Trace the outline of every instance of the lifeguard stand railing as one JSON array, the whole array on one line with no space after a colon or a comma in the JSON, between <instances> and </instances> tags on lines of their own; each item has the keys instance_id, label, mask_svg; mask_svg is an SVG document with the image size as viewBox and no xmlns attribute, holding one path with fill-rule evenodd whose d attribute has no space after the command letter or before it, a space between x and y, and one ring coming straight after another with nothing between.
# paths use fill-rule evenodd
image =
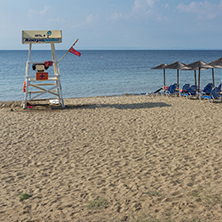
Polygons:
<instances>
[{"instance_id":1,"label":"lifeguard stand railing","mask_svg":"<svg viewBox=\"0 0 222 222\"><path fill-rule=\"evenodd\" d=\"M44 31L42 30L40 31L22 31L22 44L29 44L28 59L26 65L25 76L25 80L23 86L23 92L25 93L24 100L23 108L26 109L28 104L34 101L52 100L63 107L64 106L61 83L60 78L60 72L58 62L56 58L55 47L54 43L62 43L62 30L48 30ZM51 44L52 61L31 61L32 44ZM49 74L46 70L51 66L53 66L53 73ZM48 97L50 93L50 98ZM32 69L30 68L32 65Z\"/></svg>"}]
</instances>

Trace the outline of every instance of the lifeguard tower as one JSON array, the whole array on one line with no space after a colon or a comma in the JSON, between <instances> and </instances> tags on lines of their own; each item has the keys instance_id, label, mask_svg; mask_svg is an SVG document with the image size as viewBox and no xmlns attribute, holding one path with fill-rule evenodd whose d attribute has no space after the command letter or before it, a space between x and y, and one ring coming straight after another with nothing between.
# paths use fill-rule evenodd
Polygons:
<instances>
[{"instance_id":1,"label":"lifeguard tower","mask_svg":"<svg viewBox=\"0 0 222 222\"><path fill-rule=\"evenodd\" d=\"M55 48L55 43L62 43L62 30L42 30L40 31L22 31L22 44L29 44L28 59L26 64L25 79L23 86L23 92L25 93L24 100L23 108L26 109L28 104L34 101L41 101L46 100L51 101L64 107L61 83L60 80L60 72L58 64L56 57ZM39 61L31 62L31 56L32 44L51 44L52 61ZM50 66L53 66L53 73L51 74L48 73L47 70ZM51 98L48 97L50 93ZM32 71L30 67L30 66L32 66Z\"/></svg>"}]
</instances>

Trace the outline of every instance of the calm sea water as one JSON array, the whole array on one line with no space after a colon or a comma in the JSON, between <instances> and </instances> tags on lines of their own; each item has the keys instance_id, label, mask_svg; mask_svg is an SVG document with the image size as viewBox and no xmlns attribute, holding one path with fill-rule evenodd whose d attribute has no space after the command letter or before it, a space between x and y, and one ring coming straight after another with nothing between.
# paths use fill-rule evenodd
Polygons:
<instances>
[{"instance_id":1,"label":"calm sea water","mask_svg":"<svg viewBox=\"0 0 222 222\"><path fill-rule=\"evenodd\" d=\"M165 63L169 64L178 61L182 62L186 64L194 62L198 60L202 60L208 63L222 57L222 50L80 50L82 56L78 57L70 53L59 63L64 98L79 97L104 96L111 95L120 95L128 93L136 93L151 92L163 86L163 70L151 70L151 68L160 64ZM23 100L24 96L22 90L23 82L25 78L25 67L28 55L28 50L23 50L14 51L8 50L9 51L0 50L0 101L19 100ZM51 60L51 50L32 50L31 61L44 61ZM193 71L186 71L180 70L180 86L186 83L194 84L194 76ZM212 70L201 70L201 88L209 82L212 82ZM166 84L168 85L176 82L176 70L166 70ZM222 69L215 69L215 82L217 86L222 81ZM60 50L56 51L57 61L61 58L66 51ZM52 73L52 66L47 70Z\"/></svg>"}]
</instances>

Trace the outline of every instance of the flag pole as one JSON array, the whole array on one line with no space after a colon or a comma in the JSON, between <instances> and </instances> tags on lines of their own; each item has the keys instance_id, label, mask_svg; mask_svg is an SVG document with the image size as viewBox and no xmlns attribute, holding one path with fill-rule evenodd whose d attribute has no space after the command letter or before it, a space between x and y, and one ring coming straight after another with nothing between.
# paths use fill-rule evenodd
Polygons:
<instances>
[{"instance_id":1,"label":"flag pole","mask_svg":"<svg viewBox=\"0 0 222 222\"><path fill-rule=\"evenodd\" d=\"M69 49L75 45L78 41L80 39L77 39L73 44L67 51L61 58L58 62L58 63L66 56L69 51Z\"/></svg>"}]
</instances>

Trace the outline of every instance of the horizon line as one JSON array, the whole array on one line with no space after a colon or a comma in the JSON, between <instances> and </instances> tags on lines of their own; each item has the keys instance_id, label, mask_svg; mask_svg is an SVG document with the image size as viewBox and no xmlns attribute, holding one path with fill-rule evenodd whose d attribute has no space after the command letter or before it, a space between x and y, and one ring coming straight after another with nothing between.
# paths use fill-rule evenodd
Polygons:
<instances>
[{"instance_id":1,"label":"horizon line","mask_svg":"<svg viewBox=\"0 0 222 222\"><path fill-rule=\"evenodd\" d=\"M97 48L93 49L88 49L85 48L81 49L76 49L80 51L81 50L88 51L92 50L96 51L96 50L100 51L105 50L103 51L108 50L117 50L115 51L121 50L119 51L124 50L130 50L134 51L132 50L145 51L155 51L153 50L157 51L159 50L163 51L167 51L172 50L172 51L181 50L185 51L186 50L207 50L205 51L210 50L218 50L218 51L222 50L222 48L220 49L208 48L210 49L206 48L207 49L202 48L192 49L193 48L187 49L182 49L184 48L178 49L173 49L175 48L169 49L145 49L137 48L139 49L135 48L120 48L122 49L114 48L110 48L104 49L106 48L100 49ZM28 48L26 49L0 49L0 51L27 51L28 49ZM51 51L51 49L31 49L37 51L43 50L47 51ZM57 51L61 50L59 51L67 50L67 48L65 49L56 49L56 51Z\"/></svg>"}]
</instances>

